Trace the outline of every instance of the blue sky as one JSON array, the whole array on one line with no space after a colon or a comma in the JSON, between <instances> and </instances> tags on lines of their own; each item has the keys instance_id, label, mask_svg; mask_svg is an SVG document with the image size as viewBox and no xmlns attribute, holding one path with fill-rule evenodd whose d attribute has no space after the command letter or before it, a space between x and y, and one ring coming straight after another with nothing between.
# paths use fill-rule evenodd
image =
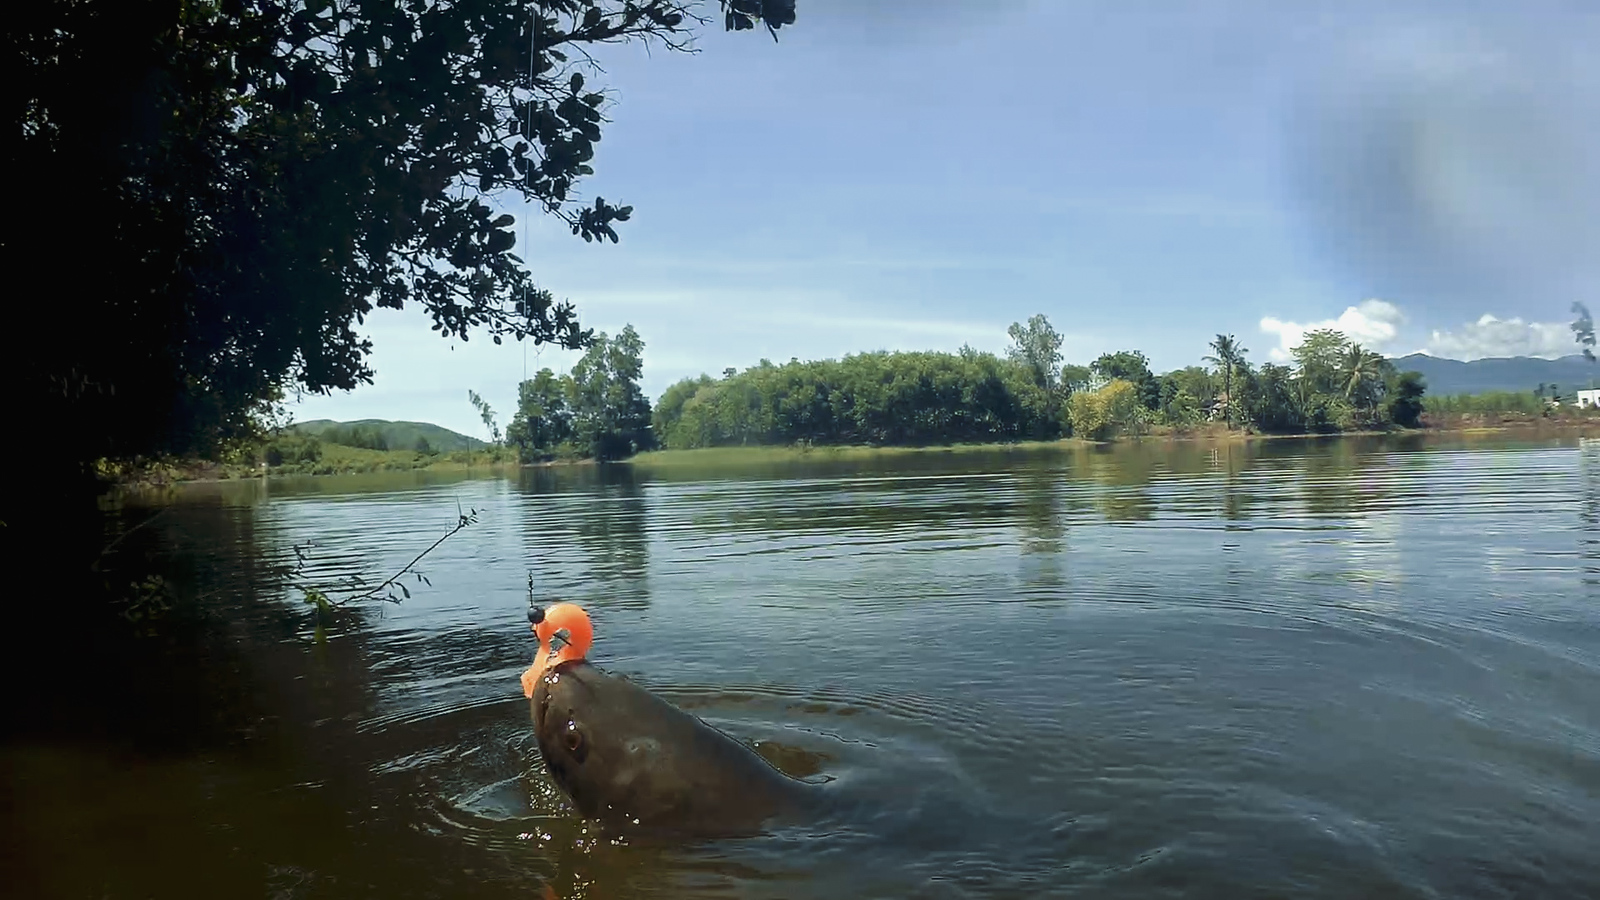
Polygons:
<instances>
[{"instance_id":1,"label":"blue sky","mask_svg":"<svg viewBox=\"0 0 1600 900\"><path fill-rule=\"evenodd\" d=\"M612 103L585 194L636 207L618 245L587 245L547 218L531 216L520 249L540 284L576 304L585 324L612 333L631 322L645 340L645 390L653 398L676 379L726 368L879 349L1005 349L1007 325L1042 311L1064 335L1067 361L1083 363L1108 350L1142 349L1158 372L1198 362L1217 332L1234 333L1257 361L1278 358L1308 328L1331 323L1392 356L1419 350L1455 358L1572 353L1570 303L1589 301L1600 277L1600 65L1585 56L1600 35L1600 4L1575 2L1166 2L1162 0L798 0L798 21L779 38L704 28L693 55L623 45L599 54ZM523 370L570 367L576 354L548 348L443 341L413 309L370 316L376 384L296 405L295 418L427 420L478 436L486 431L465 397L474 388L508 421Z\"/></svg>"}]
</instances>

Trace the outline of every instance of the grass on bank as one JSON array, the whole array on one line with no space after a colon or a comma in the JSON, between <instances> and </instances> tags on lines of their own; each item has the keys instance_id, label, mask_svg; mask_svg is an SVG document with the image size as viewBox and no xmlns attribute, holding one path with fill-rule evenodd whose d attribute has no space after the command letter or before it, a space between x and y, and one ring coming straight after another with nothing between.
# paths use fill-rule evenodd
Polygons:
<instances>
[{"instance_id":1,"label":"grass on bank","mask_svg":"<svg viewBox=\"0 0 1600 900\"><path fill-rule=\"evenodd\" d=\"M223 481L271 476L340 475L413 471L458 472L519 466L516 448L500 446L445 452L370 449L320 441L302 436L285 436L222 461L180 460L147 460L129 464L102 463L99 475L108 483L156 485L201 481ZM1053 453L1096 446L1098 442L1068 437L1062 440L910 446L834 445L764 445L652 451L636 455L625 462L645 468L745 466L810 461L840 461L938 455ZM1564 406L1537 411L1494 409L1495 403L1456 403L1425 411L1420 432L1488 433L1515 430L1600 429L1600 410ZM1187 426L1149 426L1142 435L1125 434L1105 443L1135 440L1223 442L1338 436L1313 434L1266 434L1210 422ZM547 464L578 463L577 459L559 458ZM1345 437L1378 432L1344 432Z\"/></svg>"},{"instance_id":2,"label":"grass on bank","mask_svg":"<svg viewBox=\"0 0 1600 900\"><path fill-rule=\"evenodd\" d=\"M219 481L290 475L342 475L405 471L449 471L516 466L518 459L514 448L499 447L427 453L410 450L377 450L318 442L313 450L286 457L280 454L260 452L221 461L160 459L121 464L101 463L99 473L103 480L128 484L160 484L193 481Z\"/></svg>"},{"instance_id":3,"label":"grass on bank","mask_svg":"<svg viewBox=\"0 0 1600 900\"><path fill-rule=\"evenodd\" d=\"M487 467L518 464L515 448L497 447L429 453L412 450L376 450L322 442L320 455L314 460L285 461L279 465L266 467L270 474L358 474L367 472Z\"/></svg>"}]
</instances>

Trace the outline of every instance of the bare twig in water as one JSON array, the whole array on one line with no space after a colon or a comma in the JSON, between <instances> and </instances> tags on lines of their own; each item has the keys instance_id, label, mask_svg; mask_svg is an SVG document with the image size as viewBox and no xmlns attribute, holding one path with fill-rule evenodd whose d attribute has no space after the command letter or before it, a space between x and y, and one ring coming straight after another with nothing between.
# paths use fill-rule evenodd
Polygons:
<instances>
[{"instance_id":1,"label":"bare twig in water","mask_svg":"<svg viewBox=\"0 0 1600 900\"><path fill-rule=\"evenodd\" d=\"M90 569L92 571L99 571L100 567L106 556L129 536L160 518L173 508L167 505L141 521L137 525L123 531L100 551Z\"/></svg>"},{"instance_id":2,"label":"bare twig in water","mask_svg":"<svg viewBox=\"0 0 1600 900\"><path fill-rule=\"evenodd\" d=\"M409 591L400 580L417 563L445 541L470 525L476 523L477 515L475 508L465 513L461 513L458 505L458 521L452 528L387 579L366 592L345 598L334 605L342 605L352 600L363 600L375 597L381 592L387 591L383 599L393 603L402 602L393 594L392 587L398 587L409 599ZM420 572L413 572L418 581L431 587L431 582Z\"/></svg>"},{"instance_id":3,"label":"bare twig in water","mask_svg":"<svg viewBox=\"0 0 1600 900\"><path fill-rule=\"evenodd\" d=\"M317 626L318 640L323 640L322 619L352 602L375 599L397 604L410 597L410 590L402 580L409 572L419 583L431 586L431 581L422 573L414 569L416 564L451 537L478 521L476 508L462 512L458 504L458 516L455 525L385 580L369 588L359 576L347 576L353 586L345 588L323 588L304 582L303 571L308 559L306 551L312 544L294 545L297 562L286 574L287 580L303 592L305 602L316 607L319 622ZM334 599L336 594L345 594Z\"/></svg>"}]
</instances>

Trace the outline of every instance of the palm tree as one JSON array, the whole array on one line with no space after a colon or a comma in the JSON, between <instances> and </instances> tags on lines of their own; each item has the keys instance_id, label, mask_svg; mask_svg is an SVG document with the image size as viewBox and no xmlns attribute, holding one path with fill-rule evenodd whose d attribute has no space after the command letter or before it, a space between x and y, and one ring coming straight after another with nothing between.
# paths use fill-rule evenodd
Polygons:
<instances>
[{"instance_id":1,"label":"palm tree","mask_svg":"<svg viewBox=\"0 0 1600 900\"><path fill-rule=\"evenodd\" d=\"M1224 378L1225 420L1228 426L1232 428L1235 403L1231 388L1232 375L1241 362L1247 350L1237 342L1233 335L1218 334L1215 340L1208 344L1214 353L1202 359L1217 366Z\"/></svg>"},{"instance_id":2,"label":"palm tree","mask_svg":"<svg viewBox=\"0 0 1600 900\"><path fill-rule=\"evenodd\" d=\"M1340 375L1345 387L1346 400L1353 400L1359 391L1368 385L1381 379L1384 359L1380 354L1367 350L1358 344L1353 344L1347 350L1341 362ZM1370 392L1367 399L1372 399Z\"/></svg>"}]
</instances>

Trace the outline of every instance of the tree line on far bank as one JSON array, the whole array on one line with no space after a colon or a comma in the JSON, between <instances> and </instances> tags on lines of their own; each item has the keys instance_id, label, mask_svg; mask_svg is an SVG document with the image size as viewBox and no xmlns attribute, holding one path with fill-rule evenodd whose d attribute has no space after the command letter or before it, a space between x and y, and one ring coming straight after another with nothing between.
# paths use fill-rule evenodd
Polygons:
<instances>
[{"instance_id":1,"label":"tree line on far bank","mask_svg":"<svg viewBox=\"0 0 1600 900\"><path fill-rule=\"evenodd\" d=\"M1205 423L1262 433L1326 433L1417 427L1425 409L1437 413L1476 411L1536 412L1544 408L1541 393L1473 398L1427 397L1424 379L1331 329L1311 331L1291 353L1291 364L1251 363L1246 349L1231 335L1216 335L1202 364L1155 375L1143 353L1131 349L1105 353L1086 365L1062 364L1062 337L1042 313L1010 327L1011 344L1002 356L965 347L957 352L872 352L819 361L760 362L751 368L684 379L668 387L653 407L641 389L644 341L630 324L614 337L600 332L566 375L545 367L519 385L517 408L503 436L486 401L468 392L495 444L513 450L522 462L566 459L618 460L646 450L768 445L915 445L1085 438L1096 441L1157 430L1185 430Z\"/></svg>"},{"instance_id":2,"label":"tree line on far bank","mask_svg":"<svg viewBox=\"0 0 1600 900\"><path fill-rule=\"evenodd\" d=\"M1061 337L1042 314L1010 327L1011 345L1003 356L964 347L960 352L875 352L817 361L762 362L748 369L685 379L667 388L653 409L640 388L643 341L630 325L614 338L601 333L568 375L543 369L519 386L519 404L505 438L525 462L556 458L618 459L649 449L685 449L738 445L903 445L1060 439L1069 436L1100 440L1161 427L1184 429L1211 420L1262 432L1327 432L1418 425L1425 387L1419 374L1398 372L1390 361L1332 330L1314 331L1293 352L1295 366L1251 364L1236 339L1221 334L1211 343L1207 363L1156 376L1143 353L1128 350L1106 353L1087 365L1062 365ZM487 407L475 400L492 433L497 431Z\"/></svg>"},{"instance_id":3,"label":"tree line on far bank","mask_svg":"<svg viewBox=\"0 0 1600 900\"><path fill-rule=\"evenodd\" d=\"M1295 365L1252 365L1234 337L1220 334L1210 345L1209 366L1192 366L1157 376L1141 351L1107 352L1087 365L1062 365L1061 337L1042 314L1010 327L1011 345L1004 357L963 347L960 352L882 352L851 355L838 360L760 364L742 372L686 379L667 388L653 412L653 432L660 445L669 449L766 444L905 444L1056 439L1069 436L1098 440L1165 427L1183 429L1211 420L1260 432L1325 432L1418 425L1426 385L1417 373L1398 371L1388 360L1332 330L1312 331L1293 353Z\"/></svg>"}]
</instances>

